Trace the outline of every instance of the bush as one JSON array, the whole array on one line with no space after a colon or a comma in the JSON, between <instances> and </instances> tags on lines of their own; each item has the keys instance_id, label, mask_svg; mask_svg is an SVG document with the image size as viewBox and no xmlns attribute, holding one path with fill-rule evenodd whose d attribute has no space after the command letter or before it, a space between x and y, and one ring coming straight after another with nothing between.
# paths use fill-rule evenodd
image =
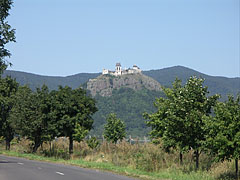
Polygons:
<instances>
[{"instance_id":1,"label":"bush","mask_svg":"<svg viewBox=\"0 0 240 180\"><path fill-rule=\"evenodd\" d=\"M88 146L92 149L97 149L99 147L100 143L97 139L96 137L92 137L88 140L87 141Z\"/></svg>"}]
</instances>

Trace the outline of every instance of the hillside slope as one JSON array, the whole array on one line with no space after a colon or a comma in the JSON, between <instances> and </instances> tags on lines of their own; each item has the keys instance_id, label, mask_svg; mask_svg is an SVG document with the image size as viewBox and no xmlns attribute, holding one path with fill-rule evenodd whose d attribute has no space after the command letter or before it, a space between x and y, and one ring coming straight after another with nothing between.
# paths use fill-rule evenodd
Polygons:
<instances>
[{"instance_id":1,"label":"hillside slope","mask_svg":"<svg viewBox=\"0 0 240 180\"><path fill-rule=\"evenodd\" d=\"M117 90L113 90L112 96L106 96L104 97L99 95L95 96L97 103L98 111L94 115L94 128L91 132L92 135L101 135L103 131L104 124L106 123L106 118L109 113L116 113L117 117L124 121L126 123L126 127L127 134L133 137L140 136L142 137L147 135L150 129L146 126L145 121L146 121L142 116L144 112L152 113L152 112L156 111L155 107L154 107L153 103L157 97L163 96L162 91L154 91L144 88L140 90L136 91L133 89L124 87L126 88L121 88Z\"/></svg>"},{"instance_id":2,"label":"hillside slope","mask_svg":"<svg viewBox=\"0 0 240 180\"><path fill-rule=\"evenodd\" d=\"M153 103L156 97L164 96L162 92L155 89L147 89L146 87L138 88L143 82L134 80L134 78L126 79L117 78L113 81L111 81L112 77L107 80L107 85L102 86L102 91L109 91L109 87L111 91L111 96L100 96L101 93L94 93L97 102L98 112L94 116L94 128L91 132L92 135L101 135L103 130L107 115L113 112L127 124L127 134L134 136L142 136L147 135L149 128L146 127L145 122L142 116L142 112L154 112L155 110ZM210 94L214 94L218 93L223 96L222 100L226 99L227 94L232 94L236 95L240 90L240 78L230 78L209 76L191 69L180 66L168 68L158 70L144 71L143 74L152 78L159 82L161 86L170 87L175 78L177 77L185 83L189 77L194 75L198 77L202 77L206 79L205 84L210 92ZM71 76L63 77L42 76L28 73L13 71L5 71L4 76L9 75L16 79L21 85L28 84L33 90L37 87L39 87L45 84L51 89L57 89L59 85L63 86L67 85L75 89L81 85L87 89L89 79L102 78L100 73L82 73ZM98 86L93 85L96 92L97 92ZM116 85L112 85L114 81Z\"/></svg>"},{"instance_id":3,"label":"hillside slope","mask_svg":"<svg viewBox=\"0 0 240 180\"><path fill-rule=\"evenodd\" d=\"M231 94L235 95L240 92L240 77L234 78L230 78L214 76L210 76L188 68L181 66L176 66L157 70L143 71L143 75L144 74L151 77L157 81L163 86L170 87L172 83L175 79L177 77L185 83L189 77L194 75L198 77L202 77L206 79L205 84L209 88L210 94L214 94L218 93L222 95L225 100L227 95L227 94ZM75 75L63 77L49 76L44 76L28 73L16 71L10 71L8 70L4 72L4 76L9 75L16 79L21 85L28 84L33 90L37 87L39 87L45 84L52 90L57 89L59 85L63 86L67 85L73 88L76 88L85 83L90 79L94 79L100 75L100 73L80 73Z\"/></svg>"},{"instance_id":4,"label":"hillside slope","mask_svg":"<svg viewBox=\"0 0 240 180\"><path fill-rule=\"evenodd\" d=\"M156 80L163 86L167 87L171 87L172 82L176 79L177 76L184 84L190 76L195 76L200 77L205 79L204 85L207 86L211 96L213 94L217 94L217 93L222 95L222 100L225 100L228 94L232 94L235 95L240 92L240 77L234 78L229 78L217 76L210 76L191 69L181 66L175 66L173 67L157 70L144 71L143 74L144 74L151 77Z\"/></svg>"},{"instance_id":5,"label":"hillside slope","mask_svg":"<svg viewBox=\"0 0 240 180\"><path fill-rule=\"evenodd\" d=\"M99 73L81 73L69 76L64 77L58 76L46 76L38 75L30 73L23 72L17 71L6 70L3 75L3 77L8 76L10 76L16 79L18 83L19 81L20 85L29 85L29 87L33 90L34 90L38 87L40 87L44 84L46 84L49 88L51 90L55 90L57 89L59 85L66 86L66 85L71 87L75 89L76 88L78 88L81 84L85 83L90 79L95 78L101 74Z\"/></svg>"}]
</instances>

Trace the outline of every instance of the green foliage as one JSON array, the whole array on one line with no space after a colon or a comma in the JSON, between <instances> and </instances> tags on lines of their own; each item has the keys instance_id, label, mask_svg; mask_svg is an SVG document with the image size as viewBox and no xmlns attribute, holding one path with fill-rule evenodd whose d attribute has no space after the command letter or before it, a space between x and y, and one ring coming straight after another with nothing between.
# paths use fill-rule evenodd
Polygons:
<instances>
[{"instance_id":1,"label":"green foliage","mask_svg":"<svg viewBox=\"0 0 240 180\"><path fill-rule=\"evenodd\" d=\"M0 142L1 144L4 140L4 137L2 136L0 136Z\"/></svg>"},{"instance_id":2,"label":"green foliage","mask_svg":"<svg viewBox=\"0 0 240 180\"><path fill-rule=\"evenodd\" d=\"M143 73L146 75L151 77L156 80L162 85L166 87L172 87L172 83L176 78L176 77L182 80L183 84L185 84L191 76L195 76L199 78L203 78L205 79L204 84L204 86L207 86L209 91L209 95L221 94L221 99L222 101L227 100L227 94L231 94L235 96L239 93L240 93L240 78L238 77L234 78L230 78L215 76L210 76L199 72L189 68L181 66L173 66L175 67L163 68L165 69L156 70L144 71Z\"/></svg>"},{"instance_id":3,"label":"green foliage","mask_svg":"<svg viewBox=\"0 0 240 180\"><path fill-rule=\"evenodd\" d=\"M83 89L79 88L74 90L67 86L63 87L60 86L58 91L54 92L54 100L53 117L57 123L58 127L60 133L59 136L65 136L69 137L69 153L71 154L73 151L73 140L81 141L85 136L89 130L91 130L93 122L92 116L97 110L94 99L86 95L86 93Z\"/></svg>"},{"instance_id":4,"label":"green foliage","mask_svg":"<svg viewBox=\"0 0 240 180\"><path fill-rule=\"evenodd\" d=\"M100 143L94 135L93 137L92 137L89 139L87 141L88 146L92 149L94 149L99 148L97 147L101 144Z\"/></svg>"},{"instance_id":5,"label":"green foliage","mask_svg":"<svg viewBox=\"0 0 240 180\"><path fill-rule=\"evenodd\" d=\"M113 95L109 97L96 96L95 98L97 103L97 106L99 110L94 116L94 128L90 134L101 136L104 128L103 125L106 119L107 115L111 113L115 113L119 118L125 122L126 126L126 130L127 134L133 137L139 136L141 137L146 136L150 129L146 126L144 118L142 116L143 113L146 112L152 113L155 109L153 103L156 97L162 96L162 92L151 91L146 89L143 89L139 91L135 91L129 88L121 88L121 89L113 91Z\"/></svg>"},{"instance_id":6,"label":"green foliage","mask_svg":"<svg viewBox=\"0 0 240 180\"><path fill-rule=\"evenodd\" d=\"M84 127L80 126L81 125L77 123L74 131L73 138L75 140L79 142L80 142L85 138L89 131L90 130L85 129Z\"/></svg>"},{"instance_id":7,"label":"green foliage","mask_svg":"<svg viewBox=\"0 0 240 180\"><path fill-rule=\"evenodd\" d=\"M116 144L119 139L121 141L126 135L125 131L126 127L125 123L116 117L116 114L112 113L110 114L109 114L107 118L107 122L104 127L104 137L108 140L106 141L111 141L111 142Z\"/></svg>"},{"instance_id":8,"label":"green foliage","mask_svg":"<svg viewBox=\"0 0 240 180\"><path fill-rule=\"evenodd\" d=\"M27 86L19 88L19 90L16 95L16 104L12 112L12 118L16 129L17 129L18 133L34 142L32 149L33 152L36 152L38 148L43 142L51 140L55 137L56 133L54 133L54 129L56 129L56 125L53 129L53 125L51 121L51 98L47 86L43 85L41 89L39 87L35 93L30 90Z\"/></svg>"},{"instance_id":9,"label":"green foliage","mask_svg":"<svg viewBox=\"0 0 240 180\"><path fill-rule=\"evenodd\" d=\"M99 136L103 133L103 125L107 114L112 113L116 113L116 115L126 123L126 131L128 135L132 135L133 137L140 136L146 136L150 130L150 128L146 126L144 118L142 117L142 113L146 112L151 113L156 110L153 104L156 98L164 96L162 92L156 92L144 89L139 91L135 91L128 88L123 88L120 90L114 90L112 97L104 97L98 96L94 97L96 100L96 106L98 107L99 111L93 115L94 123L93 125L94 129L89 133ZM184 85L190 76L195 75L198 77L203 77L207 80L202 84L208 86L208 90L210 91L209 95L221 94L221 100L225 100L228 94L232 94L235 96L240 90L240 78L235 78L215 77L206 75L185 67L179 66L168 68L157 70L145 71L142 73L155 79L162 85L166 87L172 87L171 83L175 80L176 77L180 78ZM28 84L33 91L37 87L41 87L44 83L48 86L50 90L57 90L59 85L65 86L66 85L72 87L73 89L79 87L79 85L85 83L91 78L95 78L101 74L99 73L83 73L65 77L53 77L36 75L28 73L6 70L3 76L10 75L15 78L21 85Z\"/></svg>"},{"instance_id":10,"label":"green foliage","mask_svg":"<svg viewBox=\"0 0 240 180\"><path fill-rule=\"evenodd\" d=\"M219 97L218 95L207 97L207 87L203 87L203 79L198 78L194 77L190 77L190 78L184 86L181 85L181 81L177 79L174 81L172 89L168 88L164 89L164 92L166 96L166 99L160 98L156 101L155 105L158 109L157 113L149 114L145 114L144 117L150 120L147 123L152 129L151 133L150 133L153 138L162 138L163 142L163 146L167 151L171 148L176 148L183 152L192 149L194 150L196 163L196 168L198 168L198 164L200 152L202 149L202 142L205 141L205 132L204 126L203 117L210 115L211 109L216 102Z\"/></svg>"},{"instance_id":11,"label":"green foliage","mask_svg":"<svg viewBox=\"0 0 240 180\"><path fill-rule=\"evenodd\" d=\"M56 136L65 136L69 137L70 141L69 149L72 151L73 145L73 140L81 141L92 127L93 120L91 117L93 113L97 110L95 106L95 101L91 98L87 96L85 91L81 89L77 89L73 90L68 87L59 87L59 91L53 91L49 93L48 87L44 84L41 89L37 88L36 92L32 92L31 89L26 86L20 87L15 97L15 101L16 103L11 113L12 125L14 126L18 133L34 142L32 148L33 152L36 152L39 146L44 142L53 140Z\"/></svg>"},{"instance_id":12,"label":"green foliage","mask_svg":"<svg viewBox=\"0 0 240 180\"><path fill-rule=\"evenodd\" d=\"M11 8L13 1L11 0L0 0L0 74L2 74L3 70L5 70L7 67L9 63L6 61L6 57L10 57L11 55L9 51L4 46L10 42L15 42L15 30L11 28L11 27L6 20L7 16L9 15L9 11Z\"/></svg>"},{"instance_id":13,"label":"green foliage","mask_svg":"<svg viewBox=\"0 0 240 180\"><path fill-rule=\"evenodd\" d=\"M38 87L42 87L44 84L48 86L49 90L58 90L58 88L60 85L64 87L64 86L68 86L74 89L79 88L80 84L82 87L82 85L86 87L87 86L82 84L86 83L89 79L94 78L95 78L101 74L97 73L81 73L69 76L63 77L55 77L38 75L30 73L23 72L10 70L6 70L5 72L4 70L3 77L4 77L8 75L9 76L16 78L17 81L21 86L28 85L34 92Z\"/></svg>"},{"instance_id":14,"label":"green foliage","mask_svg":"<svg viewBox=\"0 0 240 180\"><path fill-rule=\"evenodd\" d=\"M213 117L205 117L205 120L207 132L205 135L206 139L207 139L206 144L209 149L210 149L211 153L215 155L217 160L220 161L235 159L237 164L240 157L240 95L238 95L235 101L233 96L228 96L228 101L224 102L226 103L221 102L217 103L216 107L214 108L215 116ZM236 173L238 173L237 170L236 168Z\"/></svg>"},{"instance_id":15,"label":"green foliage","mask_svg":"<svg viewBox=\"0 0 240 180\"><path fill-rule=\"evenodd\" d=\"M10 143L14 136L15 131L11 124L10 114L13 107L15 103L15 99L14 96L17 91L18 87L18 83L16 81L9 77L7 77L3 79L0 78L0 136L2 136L5 138L6 142L6 149L10 150Z\"/></svg>"}]
</instances>

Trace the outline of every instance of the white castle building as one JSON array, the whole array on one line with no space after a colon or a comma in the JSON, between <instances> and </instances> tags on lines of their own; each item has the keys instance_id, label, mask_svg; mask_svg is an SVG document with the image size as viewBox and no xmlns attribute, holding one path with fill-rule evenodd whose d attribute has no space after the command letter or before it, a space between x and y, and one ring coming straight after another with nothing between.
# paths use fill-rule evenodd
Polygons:
<instances>
[{"instance_id":1,"label":"white castle building","mask_svg":"<svg viewBox=\"0 0 240 180\"><path fill-rule=\"evenodd\" d=\"M132 74L141 73L142 71L138 66L134 65L133 64L133 68L130 68L122 70L121 64L120 63L116 63L115 71L111 71L106 69L103 69L102 74L105 75L107 74L115 76L119 76L127 74Z\"/></svg>"}]
</instances>

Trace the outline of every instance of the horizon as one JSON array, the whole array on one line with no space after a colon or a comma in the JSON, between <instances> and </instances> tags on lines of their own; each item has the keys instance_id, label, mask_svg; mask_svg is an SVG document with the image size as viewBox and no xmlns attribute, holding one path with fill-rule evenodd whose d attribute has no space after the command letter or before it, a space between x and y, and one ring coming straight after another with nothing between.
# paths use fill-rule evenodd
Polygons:
<instances>
[{"instance_id":1,"label":"horizon","mask_svg":"<svg viewBox=\"0 0 240 180\"><path fill-rule=\"evenodd\" d=\"M20 0L13 3L8 20L9 24L16 29L16 37L17 43L12 43L6 46L12 54L9 61L14 65L7 70L22 71L35 74L50 76L59 76L63 77L80 73L96 73L101 72L103 68L110 69L114 69L115 63L119 61L123 64L123 68L136 64L142 69L146 71L154 69L161 69L180 65L211 76L234 77L240 77L239 12L239 0L203 0L199 1L183 0L180 2L177 0L165 0L161 1L153 0L118 0L114 1L108 0L84 0L78 1L74 0L64 1L51 0L50 2L46 0L38 1Z\"/></svg>"},{"instance_id":2,"label":"horizon","mask_svg":"<svg viewBox=\"0 0 240 180\"><path fill-rule=\"evenodd\" d=\"M81 72L73 74L66 75L64 76L54 75L50 75L38 74L30 72L15 70L5 69L8 71L13 71L18 72L31 74L39 76L54 77L64 77L62 78L72 76L80 74L102 74L102 72ZM168 69L176 67L181 67L189 69L205 75L215 77L231 78L240 78L240 77L229 77L225 76L217 75L216 76L207 74L191 68L185 66L179 65L175 65L177 66L166 67L158 69L154 69L146 70L139 68L143 71L141 72L154 71L166 69ZM108 69L111 70L113 69Z\"/></svg>"}]
</instances>

